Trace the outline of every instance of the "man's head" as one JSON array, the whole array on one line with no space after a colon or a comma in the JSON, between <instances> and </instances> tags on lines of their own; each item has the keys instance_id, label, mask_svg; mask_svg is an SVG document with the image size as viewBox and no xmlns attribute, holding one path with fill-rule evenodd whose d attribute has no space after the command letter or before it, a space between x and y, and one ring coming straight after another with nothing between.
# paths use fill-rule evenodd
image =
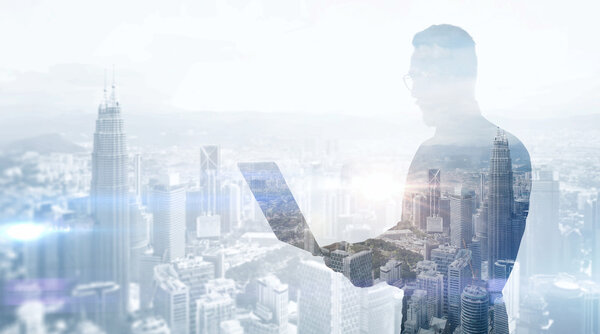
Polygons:
<instances>
[{"instance_id":1,"label":"man's head","mask_svg":"<svg viewBox=\"0 0 600 334\"><path fill-rule=\"evenodd\" d=\"M407 79L411 81L411 93L423 113L423 117L426 124L432 126L437 126L449 119L464 113L471 112L466 106L474 103L474 91L477 72L477 59L475 51L475 44L471 36L461 28L451 25L443 24L431 26L415 35L412 42L415 49L411 59L411 65Z\"/></svg>"}]
</instances>

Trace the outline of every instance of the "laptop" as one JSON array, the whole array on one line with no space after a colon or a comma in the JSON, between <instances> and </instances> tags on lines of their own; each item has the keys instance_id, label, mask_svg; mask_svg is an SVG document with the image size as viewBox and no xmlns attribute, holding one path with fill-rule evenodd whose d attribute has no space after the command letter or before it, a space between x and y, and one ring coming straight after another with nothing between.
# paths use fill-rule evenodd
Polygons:
<instances>
[{"instance_id":1,"label":"laptop","mask_svg":"<svg viewBox=\"0 0 600 334\"><path fill-rule=\"evenodd\" d=\"M279 168L275 162L239 162L238 167L246 181L276 237L281 241L310 252L314 255L322 256L321 250L308 226L305 219L286 182Z\"/></svg>"}]
</instances>

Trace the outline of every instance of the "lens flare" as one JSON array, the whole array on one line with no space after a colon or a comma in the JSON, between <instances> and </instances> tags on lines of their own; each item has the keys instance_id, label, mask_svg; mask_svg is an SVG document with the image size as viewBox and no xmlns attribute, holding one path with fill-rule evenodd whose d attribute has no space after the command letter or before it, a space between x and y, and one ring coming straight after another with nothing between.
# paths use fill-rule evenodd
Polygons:
<instances>
[{"instance_id":1,"label":"lens flare","mask_svg":"<svg viewBox=\"0 0 600 334\"><path fill-rule=\"evenodd\" d=\"M15 223L4 227L2 230L2 236L11 240L18 241L29 241L36 240L42 237L46 230L46 226L42 224L30 223Z\"/></svg>"}]
</instances>

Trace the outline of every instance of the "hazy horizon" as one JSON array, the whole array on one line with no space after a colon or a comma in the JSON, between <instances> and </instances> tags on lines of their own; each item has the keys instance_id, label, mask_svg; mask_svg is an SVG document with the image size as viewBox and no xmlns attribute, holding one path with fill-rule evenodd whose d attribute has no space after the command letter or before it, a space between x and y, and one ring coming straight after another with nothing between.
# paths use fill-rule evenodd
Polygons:
<instances>
[{"instance_id":1,"label":"hazy horizon","mask_svg":"<svg viewBox=\"0 0 600 334\"><path fill-rule=\"evenodd\" d=\"M432 24L450 23L466 29L475 39L479 63L477 97L484 115L492 120L506 118L534 119L600 112L600 103L592 94L600 87L599 70L600 48L588 42L594 40L595 8L544 2L492 1L484 6L475 1L465 1L458 5L435 1L397 3L393 1L292 1L285 4L269 1L205 1L200 4L183 0L171 4L105 2L87 5L66 1L3 2L0 23L5 50L0 57L0 108L3 112L42 113L86 111L95 112L101 98L105 70L115 65L119 97L126 113L153 111L223 111L300 112L392 116L419 122L420 115L401 79L408 69L414 34ZM586 9L575 13L572 8Z\"/></svg>"}]
</instances>

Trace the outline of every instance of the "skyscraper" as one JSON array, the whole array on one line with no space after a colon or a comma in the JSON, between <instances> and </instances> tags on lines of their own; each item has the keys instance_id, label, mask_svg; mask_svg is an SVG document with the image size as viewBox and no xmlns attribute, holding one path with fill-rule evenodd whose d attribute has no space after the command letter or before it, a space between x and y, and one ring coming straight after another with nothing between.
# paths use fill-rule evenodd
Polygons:
<instances>
[{"instance_id":1,"label":"skyscraper","mask_svg":"<svg viewBox=\"0 0 600 334\"><path fill-rule=\"evenodd\" d=\"M452 245L458 248L466 248L471 242L473 235L473 210L473 199L472 195L462 189L460 194L450 196L451 216L450 220L451 242Z\"/></svg>"},{"instance_id":2,"label":"skyscraper","mask_svg":"<svg viewBox=\"0 0 600 334\"><path fill-rule=\"evenodd\" d=\"M526 221L527 215L514 215L511 221L508 233L510 242L509 247L509 256L508 258L512 259L516 259L522 238L523 237L526 225Z\"/></svg>"},{"instance_id":3,"label":"skyscraper","mask_svg":"<svg viewBox=\"0 0 600 334\"><path fill-rule=\"evenodd\" d=\"M482 172L480 173L479 182L479 202L482 203L483 203L487 197L486 189L486 173Z\"/></svg>"},{"instance_id":4,"label":"skyscraper","mask_svg":"<svg viewBox=\"0 0 600 334\"><path fill-rule=\"evenodd\" d=\"M410 299L407 304L408 306L407 315L407 319L405 323L405 329L403 333L410 334L417 334L421 328L425 328L427 326L430 317L429 310L427 303L427 291L419 289L416 289L413 293Z\"/></svg>"},{"instance_id":5,"label":"skyscraper","mask_svg":"<svg viewBox=\"0 0 600 334\"><path fill-rule=\"evenodd\" d=\"M339 273L334 272L323 264L312 261L302 261L300 297L298 303L298 332L310 334L331 333L339 334L344 333L359 333L360 327L360 288L356 288L344 277Z\"/></svg>"},{"instance_id":6,"label":"skyscraper","mask_svg":"<svg viewBox=\"0 0 600 334\"><path fill-rule=\"evenodd\" d=\"M155 186L152 191L153 202L152 206L154 217L154 231L153 235L154 243L154 252L159 256L168 262L174 259L180 258L185 256L185 231L186 227L185 214L186 205L185 207L186 194L184 186L178 184L177 176L171 175L160 184Z\"/></svg>"},{"instance_id":7,"label":"skyscraper","mask_svg":"<svg viewBox=\"0 0 600 334\"><path fill-rule=\"evenodd\" d=\"M440 210L439 216L442 218L443 232L445 235L450 236L450 217L451 213L450 204L450 199L446 197L442 197L439 201L439 212Z\"/></svg>"},{"instance_id":8,"label":"skyscraper","mask_svg":"<svg viewBox=\"0 0 600 334\"><path fill-rule=\"evenodd\" d=\"M507 259L503 260L498 260L494 263L493 267L493 271L490 272L490 277L494 277L488 281L488 290L493 300L502 294L502 290L512 271L515 265L514 260Z\"/></svg>"},{"instance_id":9,"label":"skyscraper","mask_svg":"<svg viewBox=\"0 0 600 334\"><path fill-rule=\"evenodd\" d=\"M489 262L488 260L489 273L493 273L493 265L497 260L510 258L511 235L510 231L514 202L512 164L510 154L509 144L505 134L499 128L496 136L495 136L490 160L489 179L488 210L488 250Z\"/></svg>"},{"instance_id":10,"label":"skyscraper","mask_svg":"<svg viewBox=\"0 0 600 334\"><path fill-rule=\"evenodd\" d=\"M148 247L140 257L139 272L139 293L140 309L144 310L150 308L154 293L153 289L155 280L154 279L154 268L162 263L162 258L154 253L152 248Z\"/></svg>"},{"instance_id":11,"label":"skyscraper","mask_svg":"<svg viewBox=\"0 0 600 334\"><path fill-rule=\"evenodd\" d=\"M475 237L472 240L468 247L472 254L471 266L473 271L473 277L477 279L481 279L482 257L481 250L482 248L481 241Z\"/></svg>"},{"instance_id":12,"label":"skyscraper","mask_svg":"<svg viewBox=\"0 0 600 334\"><path fill-rule=\"evenodd\" d=\"M391 285L398 281L402 278L401 273L402 262L392 259L387 261L385 265L380 267L380 280L386 282Z\"/></svg>"},{"instance_id":13,"label":"skyscraper","mask_svg":"<svg viewBox=\"0 0 600 334\"><path fill-rule=\"evenodd\" d=\"M397 289L386 284L379 284L375 286L367 289L361 289L361 333L370 333L393 334L394 326L394 292Z\"/></svg>"},{"instance_id":14,"label":"skyscraper","mask_svg":"<svg viewBox=\"0 0 600 334\"><path fill-rule=\"evenodd\" d=\"M134 186L135 194L137 201L141 201L142 191L142 157L139 153L134 155Z\"/></svg>"},{"instance_id":15,"label":"skyscraper","mask_svg":"<svg viewBox=\"0 0 600 334\"><path fill-rule=\"evenodd\" d=\"M251 318L250 333L271 333L284 334L288 332L288 286L281 283L277 277L270 275L257 280L258 286L258 301L253 316Z\"/></svg>"},{"instance_id":16,"label":"skyscraper","mask_svg":"<svg viewBox=\"0 0 600 334\"><path fill-rule=\"evenodd\" d=\"M202 257L188 257L184 258L180 258L173 261L172 268L175 270L171 272L176 278L188 287L189 293L189 315L189 333L197 333L196 312L196 300L200 298L205 292L205 285L209 280L213 279L215 273L213 264L202 259Z\"/></svg>"},{"instance_id":17,"label":"skyscraper","mask_svg":"<svg viewBox=\"0 0 600 334\"><path fill-rule=\"evenodd\" d=\"M238 228L241 221L241 190L238 184L230 181L221 187L221 224L226 232L228 232L235 228Z\"/></svg>"},{"instance_id":18,"label":"skyscraper","mask_svg":"<svg viewBox=\"0 0 600 334\"><path fill-rule=\"evenodd\" d=\"M197 187L186 190L186 233L190 239L195 238L196 234L197 222L197 218L203 214L202 208L204 196L204 189Z\"/></svg>"},{"instance_id":19,"label":"skyscraper","mask_svg":"<svg viewBox=\"0 0 600 334\"><path fill-rule=\"evenodd\" d=\"M235 302L231 296L225 293L211 292L211 293L204 295L199 299L195 301L197 310L195 315L198 326L198 330L197 333L220 333L220 326L221 322L234 319L235 315Z\"/></svg>"},{"instance_id":20,"label":"skyscraper","mask_svg":"<svg viewBox=\"0 0 600 334\"><path fill-rule=\"evenodd\" d=\"M442 293L442 314L447 316L448 312L448 291L447 287L448 281L448 266L453 262L456 257L457 252L457 248L452 246L446 245L440 245L439 247L431 251L431 261L435 262L437 266L437 271L443 275L444 283L444 289Z\"/></svg>"},{"instance_id":21,"label":"skyscraper","mask_svg":"<svg viewBox=\"0 0 600 334\"><path fill-rule=\"evenodd\" d=\"M93 283L77 285L71 292L71 302L77 313L83 318L91 319L97 325L102 327L105 331L110 332L119 330L119 326L115 321L115 317L121 316L119 308L114 308L114 305L118 305L120 297L119 294L120 287L113 282L91 282Z\"/></svg>"},{"instance_id":22,"label":"skyscraper","mask_svg":"<svg viewBox=\"0 0 600 334\"><path fill-rule=\"evenodd\" d=\"M441 197L441 174L440 169L429 169L428 174L428 191L429 213L428 217L438 217L440 213L439 201Z\"/></svg>"},{"instance_id":23,"label":"skyscraper","mask_svg":"<svg viewBox=\"0 0 600 334\"><path fill-rule=\"evenodd\" d=\"M533 175L532 189L530 201L530 215L526 229L528 230L526 243L526 262L523 267L526 276L536 273L553 273L557 271L559 262L554 260L560 256L560 247L539 247L539 245L558 245L561 241L561 234L559 227L560 183L555 174L551 169L545 167L543 168L534 170ZM595 279L600 279L600 266L596 266L592 262L592 273ZM600 249L600 246L591 248L597 253Z\"/></svg>"},{"instance_id":24,"label":"skyscraper","mask_svg":"<svg viewBox=\"0 0 600 334\"><path fill-rule=\"evenodd\" d=\"M372 265L372 261L373 255L371 250L364 250L346 257L343 260L343 272L346 277L348 277L354 286L361 287L373 286Z\"/></svg>"},{"instance_id":25,"label":"skyscraper","mask_svg":"<svg viewBox=\"0 0 600 334\"><path fill-rule=\"evenodd\" d=\"M584 281L580 283L580 287L583 293L584 330L584 332L589 333L596 333L600 332L600 320L598 316L600 309L600 286L597 282L591 281Z\"/></svg>"},{"instance_id":26,"label":"skyscraper","mask_svg":"<svg viewBox=\"0 0 600 334\"><path fill-rule=\"evenodd\" d=\"M444 285L444 276L435 270L427 270L417 274L417 286L418 288L427 292L427 297L426 295L428 311L427 313L429 317L427 321L432 317L442 317L442 308Z\"/></svg>"},{"instance_id":27,"label":"skyscraper","mask_svg":"<svg viewBox=\"0 0 600 334\"><path fill-rule=\"evenodd\" d=\"M344 258L348 257L350 254L344 250L338 249L337 249L330 253L330 260L329 267L333 270L337 272L343 272L344 270Z\"/></svg>"},{"instance_id":28,"label":"skyscraper","mask_svg":"<svg viewBox=\"0 0 600 334\"><path fill-rule=\"evenodd\" d=\"M204 195L202 211L204 215L214 215L218 214L218 195L220 188L219 182L220 156L220 147L215 145L205 145L200 148L200 187L203 189Z\"/></svg>"},{"instance_id":29,"label":"skyscraper","mask_svg":"<svg viewBox=\"0 0 600 334\"><path fill-rule=\"evenodd\" d=\"M462 305L461 310L461 319L462 333L467 334L488 334L488 296L486 291L484 288L470 285L463 290L461 297L461 301Z\"/></svg>"},{"instance_id":30,"label":"skyscraper","mask_svg":"<svg viewBox=\"0 0 600 334\"><path fill-rule=\"evenodd\" d=\"M461 295L465 287L471 283L472 273L470 269L471 251L464 249L460 249L455 259L448 267L448 318L452 329L459 325L460 325L461 309Z\"/></svg>"},{"instance_id":31,"label":"skyscraper","mask_svg":"<svg viewBox=\"0 0 600 334\"><path fill-rule=\"evenodd\" d=\"M140 265L140 261L149 244L149 233L153 220L152 214L146 211L146 208L142 206L140 202L132 198L130 202L129 211L130 235L130 279L135 282L139 282Z\"/></svg>"},{"instance_id":32,"label":"skyscraper","mask_svg":"<svg viewBox=\"0 0 600 334\"><path fill-rule=\"evenodd\" d=\"M494 303L494 311L493 326L495 334L509 334L509 330L508 317L506 305L504 301L502 296L500 296L495 298Z\"/></svg>"},{"instance_id":33,"label":"skyscraper","mask_svg":"<svg viewBox=\"0 0 600 334\"><path fill-rule=\"evenodd\" d=\"M428 207L426 195L418 194L413 197L412 202L412 210L413 224L418 228L425 232L426 229L426 218L428 214Z\"/></svg>"},{"instance_id":34,"label":"skyscraper","mask_svg":"<svg viewBox=\"0 0 600 334\"><path fill-rule=\"evenodd\" d=\"M169 275L158 274L157 279L157 286L154 298L154 309L157 314L164 318L173 333L191 334L189 331L189 288L179 280Z\"/></svg>"},{"instance_id":35,"label":"skyscraper","mask_svg":"<svg viewBox=\"0 0 600 334\"><path fill-rule=\"evenodd\" d=\"M481 246L481 261L487 261L488 257L488 208L487 200L485 200L473 215L474 227L474 232L476 239L480 240Z\"/></svg>"},{"instance_id":36,"label":"skyscraper","mask_svg":"<svg viewBox=\"0 0 600 334\"><path fill-rule=\"evenodd\" d=\"M110 98L104 88L104 98L98 109L98 117L96 121L92 158L91 205L96 228L95 234L96 249L94 253L97 257L93 262L97 264L95 280L114 281L121 287L118 306L125 316L128 304L129 270L130 249L129 245L128 182L128 159L123 120L121 116L121 106L117 100L113 74L113 81Z\"/></svg>"}]
</instances>

